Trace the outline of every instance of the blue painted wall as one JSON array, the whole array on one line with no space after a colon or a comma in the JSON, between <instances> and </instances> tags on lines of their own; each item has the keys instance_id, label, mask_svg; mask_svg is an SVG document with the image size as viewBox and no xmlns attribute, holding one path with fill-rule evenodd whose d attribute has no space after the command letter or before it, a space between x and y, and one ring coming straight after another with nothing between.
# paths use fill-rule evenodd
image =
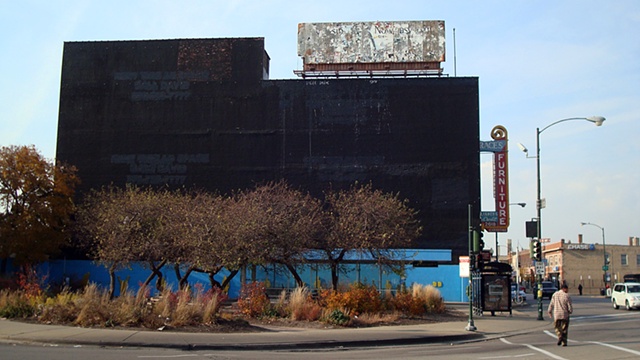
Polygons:
<instances>
[{"instance_id":1,"label":"blue painted wall","mask_svg":"<svg viewBox=\"0 0 640 360\"><path fill-rule=\"evenodd\" d=\"M388 289L397 290L403 285L409 287L413 284L432 285L438 289L445 301L454 302L467 301L465 290L468 283L468 278L460 278L458 265L442 265L431 268L415 268L408 266L405 273L406 278L402 278L397 274L383 270L374 264L353 264L344 266L345 273L340 273L340 285L347 285L357 281L370 285L376 286L382 290ZM56 260L39 265L38 274L44 277L49 285L54 286L65 282L78 283L84 279L97 284L100 288L108 289L110 280L107 268L93 261L75 260ZM295 281L287 270L279 266L256 267L255 276L249 269L246 275L247 281L255 279L266 283L268 287L277 288L295 288ZM137 291L142 283L147 279L151 271L140 264L132 264L131 268L122 269L115 272L119 283L116 286L116 295L120 294L119 282L126 281L129 290ZM331 288L331 278L329 269L322 266L310 265L299 269L300 276L309 288ZM193 287L201 287L205 290L210 289L210 283L206 274L192 273L189 278L189 284ZM175 290L179 287L173 267L164 267L161 271L168 287ZM237 273L229 287L229 296L237 299L241 286L241 274ZM216 281L222 282L229 273L225 269L215 276ZM155 278L151 284L152 290L155 294Z\"/></svg>"}]
</instances>

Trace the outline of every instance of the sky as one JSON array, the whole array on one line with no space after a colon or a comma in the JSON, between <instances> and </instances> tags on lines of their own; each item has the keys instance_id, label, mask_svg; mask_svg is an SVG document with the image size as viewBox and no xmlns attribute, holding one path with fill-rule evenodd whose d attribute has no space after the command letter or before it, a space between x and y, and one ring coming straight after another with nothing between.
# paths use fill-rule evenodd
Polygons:
<instances>
[{"instance_id":1,"label":"sky","mask_svg":"<svg viewBox=\"0 0 640 360\"><path fill-rule=\"evenodd\" d=\"M500 252L504 255L506 239L512 239L514 246L528 247L524 223L536 217L536 131L562 119L599 115L607 119L600 128L584 120L563 121L540 133L541 193L547 206L542 211L542 237L554 242L562 240L576 242L580 233L585 243L602 243L602 227L607 244L627 245L631 236L640 237L640 43L640 0L599 1L589 0L492 0L341 1L265 0L97 1L93 0L21 1L0 0L0 146L33 145L49 160L55 157L61 64L64 43L70 41L131 40L194 38L263 37L270 62L270 79L297 79L294 70L302 69L302 61L297 55L297 23L323 22L445 20L446 33L446 60L442 66L446 75L479 77L480 139L488 142L493 126L502 125L508 130L510 203L526 203L526 207L510 206L511 222L508 232L497 234ZM492 155L483 153L480 157L482 178L482 211L495 210L492 188ZM488 248L495 248L496 234L484 234ZM518 142L529 148L529 158L517 147ZM598 225L580 226L582 221Z\"/></svg>"}]
</instances>

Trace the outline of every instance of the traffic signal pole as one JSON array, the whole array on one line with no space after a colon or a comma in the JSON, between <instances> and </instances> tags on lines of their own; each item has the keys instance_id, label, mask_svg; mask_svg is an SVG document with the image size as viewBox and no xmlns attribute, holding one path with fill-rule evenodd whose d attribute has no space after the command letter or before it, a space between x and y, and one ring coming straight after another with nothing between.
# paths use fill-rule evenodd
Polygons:
<instances>
[{"instance_id":1,"label":"traffic signal pole","mask_svg":"<svg viewBox=\"0 0 640 360\"><path fill-rule=\"evenodd\" d=\"M474 324L473 317L473 294L474 292L472 286L473 286L472 279L475 260L473 253L472 255L473 243L473 234L472 211L472 206L470 203L468 206L468 230L469 264L469 279L468 290L469 311L468 324L465 328L465 330L470 331L476 331L477 329Z\"/></svg>"}]
</instances>

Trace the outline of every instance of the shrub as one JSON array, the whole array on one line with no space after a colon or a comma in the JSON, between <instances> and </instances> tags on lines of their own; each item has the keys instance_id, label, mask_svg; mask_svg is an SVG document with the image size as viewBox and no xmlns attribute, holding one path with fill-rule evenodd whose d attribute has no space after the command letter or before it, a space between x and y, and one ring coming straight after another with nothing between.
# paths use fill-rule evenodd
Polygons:
<instances>
[{"instance_id":1,"label":"shrub","mask_svg":"<svg viewBox=\"0 0 640 360\"><path fill-rule=\"evenodd\" d=\"M64 289L61 293L46 299L46 301L42 304L40 312L39 321L61 324L71 323L75 321L78 313L78 309L76 305L79 295Z\"/></svg>"},{"instance_id":2,"label":"shrub","mask_svg":"<svg viewBox=\"0 0 640 360\"><path fill-rule=\"evenodd\" d=\"M346 292L339 292L330 290L326 290L321 293L322 303L330 310L344 308L349 309L350 313L354 315L358 315L364 313L380 312L382 308L382 300L379 292L374 285L367 286L359 283L355 283L350 286Z\"/></svg>"},{"instance_id":3,"label":"shrub","mask_svg":"<svg viewBox=\"0 0 640 360\"><path fill-rule=\"evenodd\" d=\"M44 292L44 285L47 276L40 277L32 266L27 265L22 268L22 272L18 273L17 284L19 288L28 299L36 301L39 301L43 300Z\"/></svg>"},{"instance_id":4,"label":"shrub","mask_svg":"<svg viewBox=\"0 0 640 360\"><path fill-rule=\"evenodd\" d=\"M252 283L247 283L241 288L237 304L242 313L247 316L254 317L258 317L267 313L271 307L270 301L266 293L266 289L263 283L259 282L254 282Z\"/></svg>"},{"instance_id":5,"label":"shrub","mask_svg":"<svg viewBox=\"0 0 640 360\"><path fill-rule=\"evenodd\" d=\"M352 320L349 315L348 310L344 309L334 309L329 311L325 309L326 313L323 317L324 321L330 324L345 326Z\"/></svg>"},{"instance_id":6,"label":"shrub","mask_svg":"<svg viewBox=\"0 0 640 360\"><path fill-rule=\"evenodd\" d=\"M389 299L390 308L403 314L409 316L417 316L425 314L425 308L421 300L413 296L413 294L405 291L406 292L399 292Z\"/></svg>"},{"instance_id":7,"label":"shrub","mask_svg":"<svg viewBox=\"0 0 640 360\"><path fill-rule=\"evenodd\" d=\"M2 290L0 293L0 317L13 318L28 318L33 316L36 312L36 308L28 296L21 291L12 292L8 290Z\"/></svg>"}]
</instances>

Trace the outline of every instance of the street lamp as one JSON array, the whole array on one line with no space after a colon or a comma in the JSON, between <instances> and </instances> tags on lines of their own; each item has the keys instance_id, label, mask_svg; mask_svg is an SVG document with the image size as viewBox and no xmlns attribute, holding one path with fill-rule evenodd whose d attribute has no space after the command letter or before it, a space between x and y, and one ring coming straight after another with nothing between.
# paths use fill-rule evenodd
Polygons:
<instances>
[{"instance_id":1,"label":"street lamp","mask_svg":"<svg viewBox=\"0 0 640 360\"><path fill-rule=\"evenodd\" d=\"M602 233L603 251L603 265L602 269L604 273L603 276L603 280L605 288L605 292L606 291L607 285L607 271L608 269L606 252L605 233L604 227L602 227L596 224L588 222L581 222L582 227L583 226L588 225L594 226L600 229L601 229Z\"/></svg>"},{"instance_id":2,"label":"street lamp","mask_svg":"<svg viewBox=\"0 0 640 360\"><path fill-rule=\"evenodd\" d=\"M495 249L496 247L495 256L495 261L498 262L499 262L499 255L498 236L498 232L495 232ZM510 206L515 205L517 205L523 208L526 206L526 203L522 202L517 202L519 203L509 203Z\"/></svg>"},{"instance_id":3,"label":"street lamp","mask_svg":"<svg viewBox=\"0 0 640 360\"><path fill-rule=\"evenodd\" d=\"M589 117L573 117L559 120L548 125L540 130L540 128L536 128L536 155L535 157L537 161L537 196L536 200L537 216L537 236L539 242L542 238L541 228L542 230L541 209L544 207L542 203L541 194L540 158L540 134L550 127L563 122L575 120L582 120L591 122L600 127L606 119L601 116L591 116ZM541 296L538 296L538 320L543 320L542 311L542 301ZM541 289L542 275L538 274L537 275L538 292ZM529 159L528 150L522 144L518 144L519 147L526 155Z\"/></svg>"}]
</instances>

